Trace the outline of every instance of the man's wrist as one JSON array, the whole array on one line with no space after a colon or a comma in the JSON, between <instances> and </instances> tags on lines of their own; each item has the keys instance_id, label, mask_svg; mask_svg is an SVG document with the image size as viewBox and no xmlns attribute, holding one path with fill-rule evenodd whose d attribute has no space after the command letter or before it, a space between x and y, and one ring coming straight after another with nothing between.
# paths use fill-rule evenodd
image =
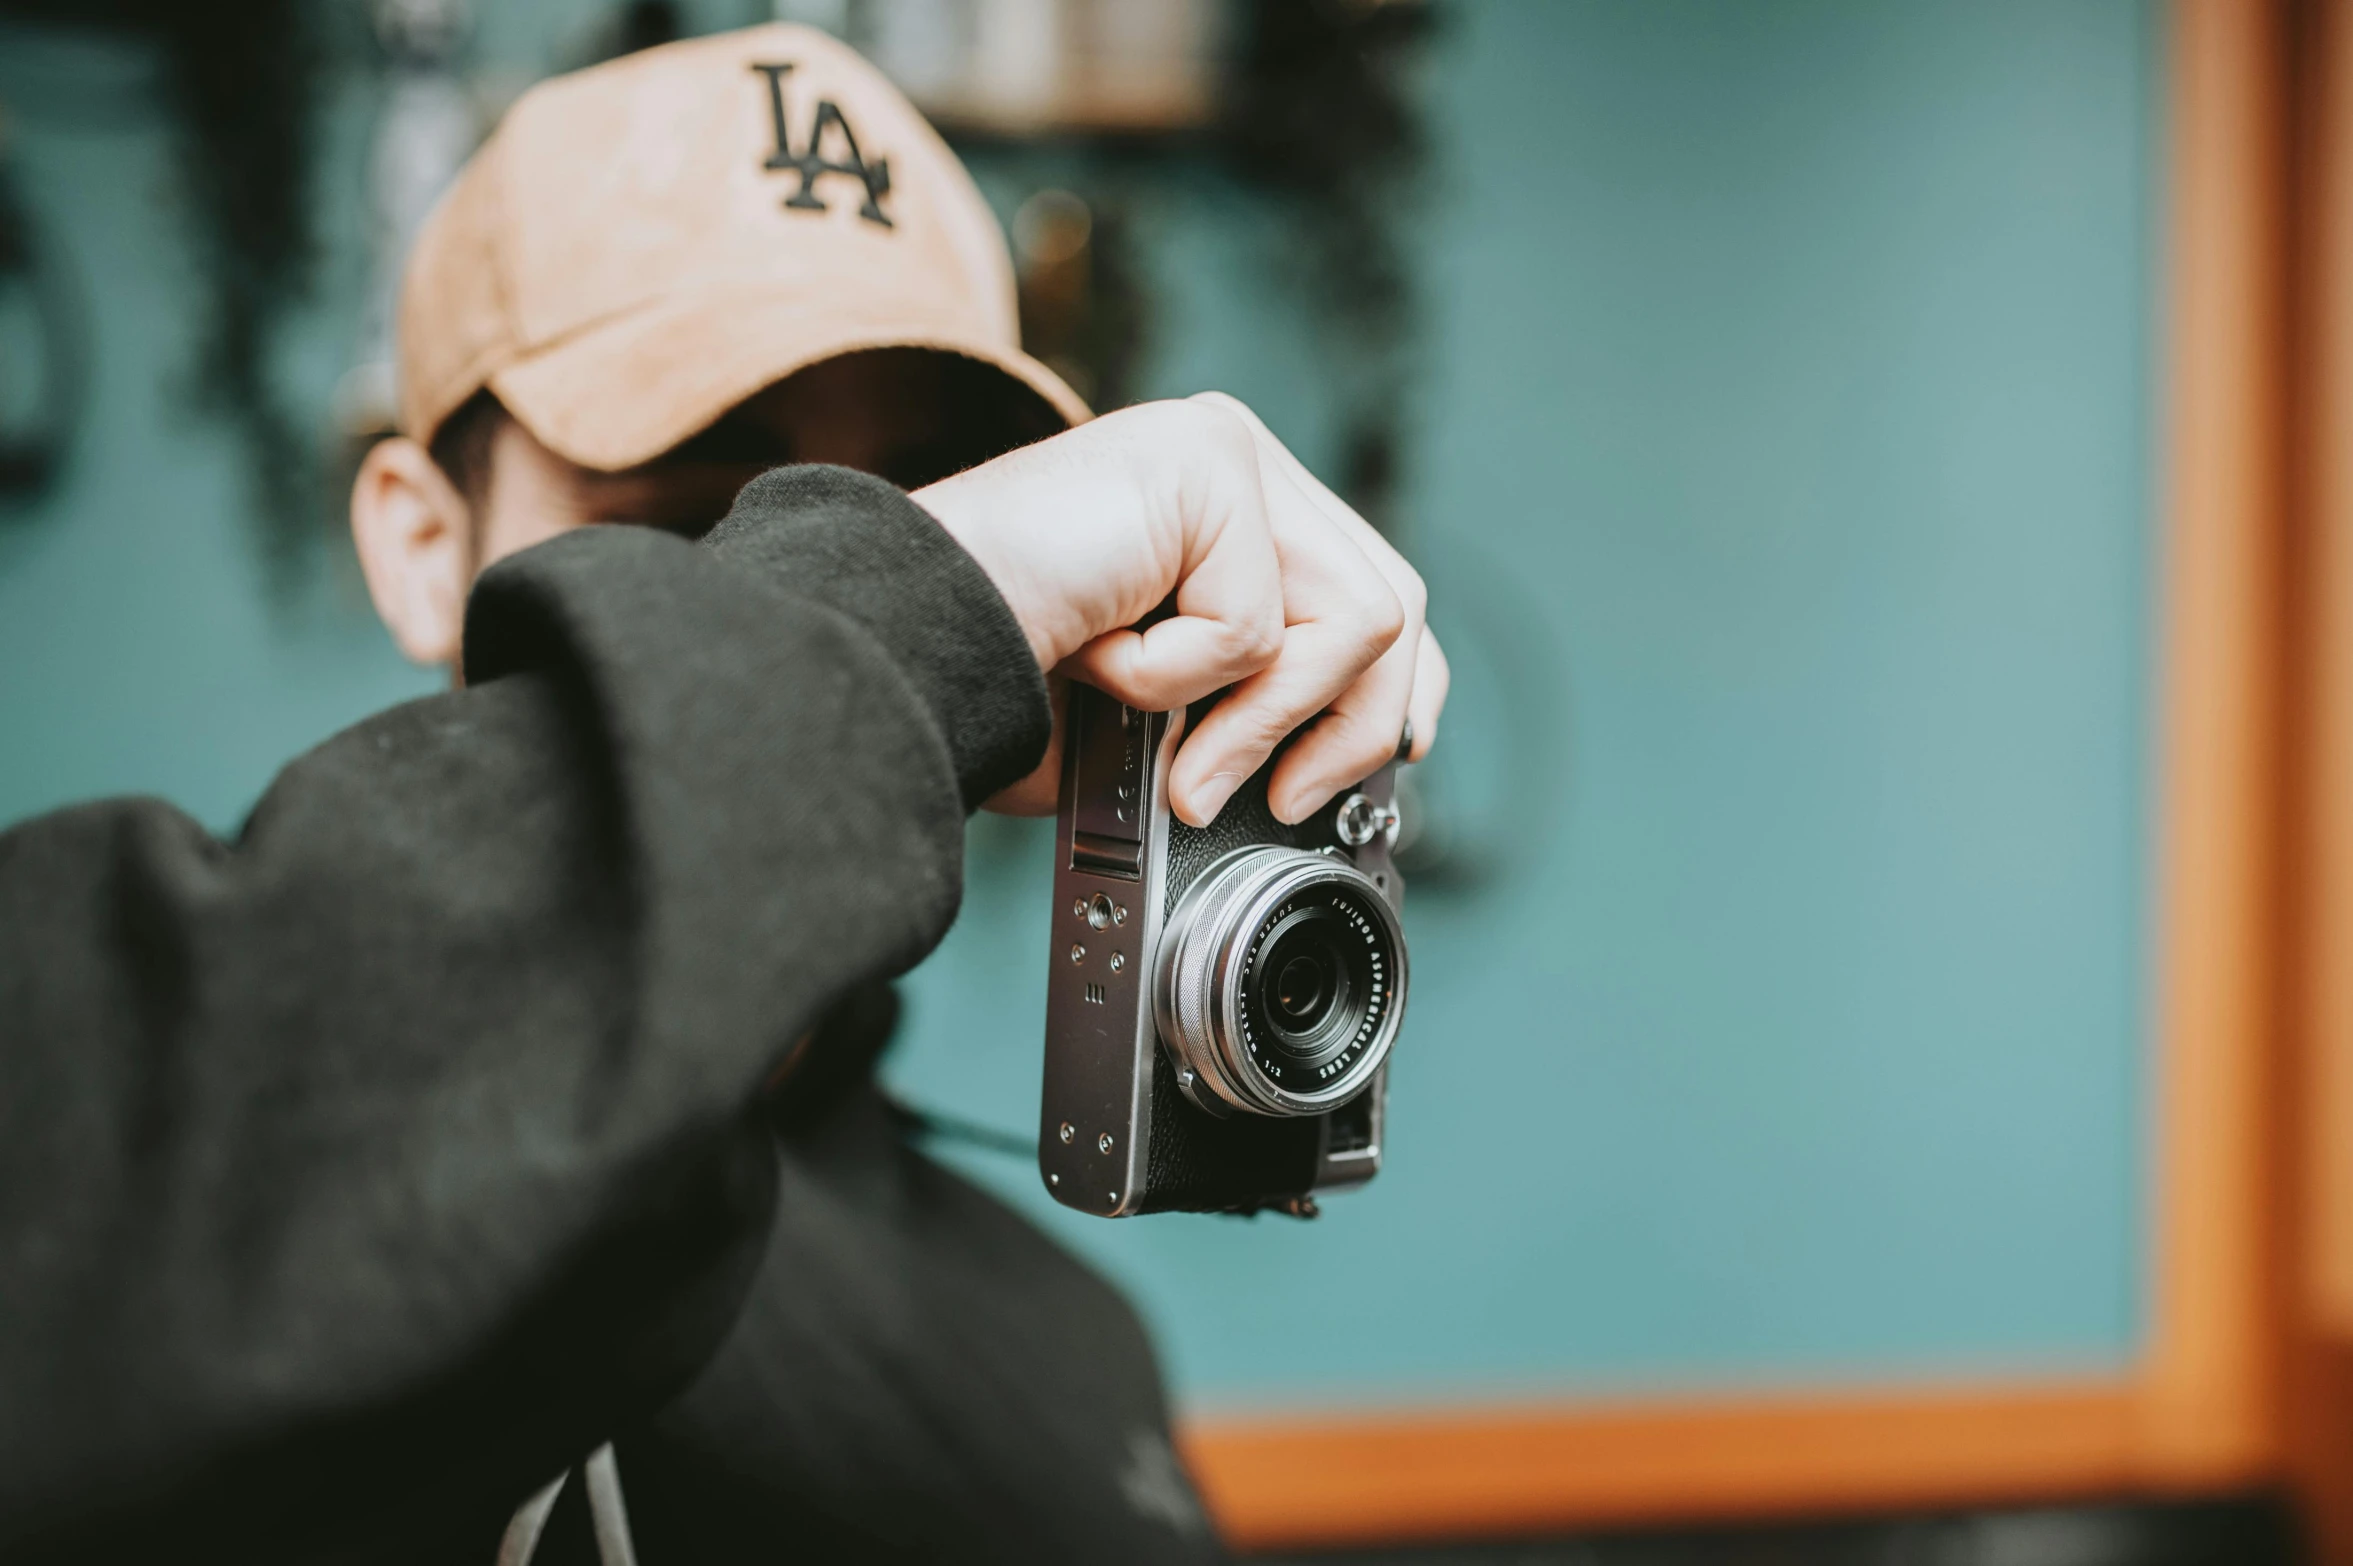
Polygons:
<instances>
[{"instance_id":1,"label":"man's wrist","mask_svg":"<svg viewBox=\"0 0 2353 1566\"><path fill-rule=\"evenodd\" d=\"M1052 722L1044 681L1026 633L985 569L920 505L881 479L841 468L813 465L775 469L744 488L730 513L705 541L716 554L761 571L786 591L822 602L856 620L887 646L928 706L948 746L968 809L1025 775L1044 753Z\"/></svg>"},{"instance_id":2,"label":"man's wrist","mask_svg":"<svg viewBox=\"0 0 2353 1566\"><path fill-rule=\"evenodd\" d=\"M929 486L911 496L985 573L1021 629L1033 659L1042 670L1052 671L1064 650L1054 645L1042 618L1015 600L1020 587L1008 563L989 547L994 537L988 523L988 489L979 483L958 481L969 476L959 475Z\"/></svg>"}]
</instances>

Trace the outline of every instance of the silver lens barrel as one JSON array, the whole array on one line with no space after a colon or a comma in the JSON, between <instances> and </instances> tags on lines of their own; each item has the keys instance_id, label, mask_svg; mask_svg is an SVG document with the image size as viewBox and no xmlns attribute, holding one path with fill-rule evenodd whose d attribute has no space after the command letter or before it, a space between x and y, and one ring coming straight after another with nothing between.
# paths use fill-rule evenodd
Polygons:
<instances>
[{"instance_id":1,"label":"silver lens barrel","mask_svg":"<svg viewBox=\"0 0 2353 1566\"><path fill-rule=\"evenodd\" d=\"M1386 1057L1402 1022L1408 978L1405 942L1394 910L1375 881L1341 857L1264 844L1236 851L1215 862L1189 887L1171 914L1159 945L1153 1002L1162 1041L1222 1102L1248 1113L1285 1117L1319 1114L1348 1101L1367 1085Z\"/></svg>"}]
</instances>

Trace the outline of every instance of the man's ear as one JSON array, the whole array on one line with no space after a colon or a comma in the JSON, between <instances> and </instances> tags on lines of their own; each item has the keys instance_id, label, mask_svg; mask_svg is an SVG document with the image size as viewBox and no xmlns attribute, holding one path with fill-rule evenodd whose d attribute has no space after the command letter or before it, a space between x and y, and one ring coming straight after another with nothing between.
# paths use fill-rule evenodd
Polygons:
<instances>
[{"instance_id":1,"label":"man's ear","mask_svg":"<svg viewBox=\"0 0 2353 1566\"><path fill-rule=\"evenodd\" d=\"M474 564L472 520L465 500L419 442L392 436L372 447L359 466L350 501L350 520L358 556L375 608L402 652L415 663L430 665L454 664L460 650L464 607Z\"/></svg>"}]
</instances>

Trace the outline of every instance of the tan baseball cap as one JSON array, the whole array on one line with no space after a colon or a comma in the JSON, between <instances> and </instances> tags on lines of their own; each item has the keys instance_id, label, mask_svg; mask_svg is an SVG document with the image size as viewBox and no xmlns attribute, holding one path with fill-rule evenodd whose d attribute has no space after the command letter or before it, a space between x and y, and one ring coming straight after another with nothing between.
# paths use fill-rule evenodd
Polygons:
<instances>
[{"instance_id":1,"label":"tan baseball cap","mask_svg":"<svg viewBox=\"0 0 2353 1566\"><path fill-rule=\"evenodd\" d=\"M1053 372L1020 350L1014 274L1003 232L959 160L882 74L841 43L814 29L777 23L664 46L540 84L516 102L422 227L404 278L399 324L400 419L404 433L426 442L453 411L486 385L541 442L571 461L608 472L652 460L793 371L854 350L914 346L963 356L1004 371L1073 424L1090 416L1082 400Z\"/></svg>"}]
</instances>

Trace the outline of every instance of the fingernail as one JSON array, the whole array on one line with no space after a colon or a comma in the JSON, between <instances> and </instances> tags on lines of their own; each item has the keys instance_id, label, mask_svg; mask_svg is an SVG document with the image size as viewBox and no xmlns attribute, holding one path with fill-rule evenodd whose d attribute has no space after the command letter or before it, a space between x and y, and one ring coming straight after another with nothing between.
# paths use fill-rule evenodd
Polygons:
<instances>
[{"instance_id":1,"label":"fingernail","mask_svg":"<svg viewBox=\"0 0 2353 1566\"><path fill-rule=\"evenodd\" d=\"M1269 807L1277 820L1284 825L1294 825L1313 813L1325 796L1321 792L1321 784L1292 789L1290 806L1279 808Z\"/></svg>"},{"instance_id":2,"label":"fingernail","mask_svg":"<svg viewBox=\"0 0 2353 1566\"><path fill-rule=\"evenodd\" d=\"M1193 801L1196 811L1204 824L1212 822L1225 804L1245 781L1244 775L1229 771L1215 774L1196 790Z\"/></svg>"}]
</instances>

